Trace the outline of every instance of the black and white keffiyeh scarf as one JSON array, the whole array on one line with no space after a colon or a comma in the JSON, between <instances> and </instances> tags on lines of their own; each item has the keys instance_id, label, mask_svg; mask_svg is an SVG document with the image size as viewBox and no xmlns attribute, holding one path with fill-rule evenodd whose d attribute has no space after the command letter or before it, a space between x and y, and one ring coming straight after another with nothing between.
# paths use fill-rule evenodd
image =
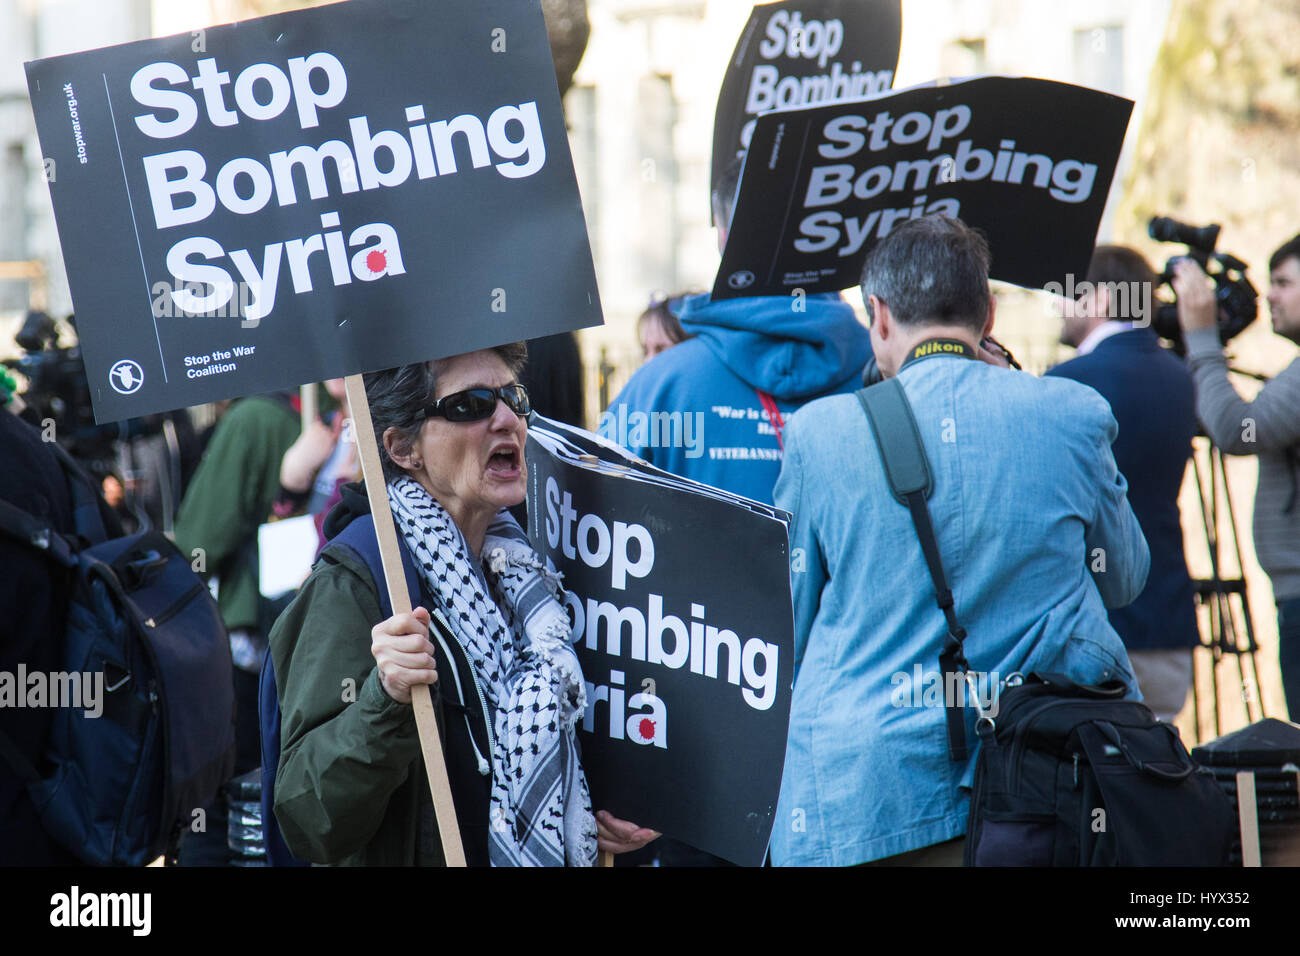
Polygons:
<instances>
[{"instance_id":1,"label":"black and white keffiyeh scarf","mask_svg":"<svg viewBox=\"0 0 1300 956\"><path fill-rule=\"evenodd\" d=\"M587 785L577 754L576 725L586 709L585 689L578 659L572 648L569 617L561 602L558 578L547 569L510 513L502 509L488 530L483 547L484 577L476 574L467 542L443 507L416 481L404 477L387 486L392 512L428 590L439 599L444 614L470 661L493 716L493 739L489 850L493 866L591 866L597 856L597 832ZM486 579L490 595L480 584Z\"/></svg>"}]
</instances>

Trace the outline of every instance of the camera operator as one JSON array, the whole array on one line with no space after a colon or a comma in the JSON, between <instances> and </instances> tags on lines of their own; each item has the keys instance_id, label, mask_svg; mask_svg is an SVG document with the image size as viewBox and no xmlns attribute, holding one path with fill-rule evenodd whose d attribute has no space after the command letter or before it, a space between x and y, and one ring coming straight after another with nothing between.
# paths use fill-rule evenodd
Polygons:
<instances>
[{"instance_id":1,"label":"camera operator","mask_svg":"<svg viewBox=\"0 0 1300 956\"><path fill-rule=\"evenodd\" d=\"M1300 715L1300 361L1294 361L1262 388L1253 401L1243 401L1230 382L1218 334L1216 297L1204 273L1194 261L1182 260L1176 264L1173 283L1190 366L1195 380L1198 416L1211 439L1224 453L1259 456L1259 474L1255 502L1253 530L1258 560L1271 579L1278 606L1279 661L1289 714ZM1270 290L1267 297L1275 333L1300 345L1300 234L1277 249L1270 259Z\"/></svg>"}]
</instances>

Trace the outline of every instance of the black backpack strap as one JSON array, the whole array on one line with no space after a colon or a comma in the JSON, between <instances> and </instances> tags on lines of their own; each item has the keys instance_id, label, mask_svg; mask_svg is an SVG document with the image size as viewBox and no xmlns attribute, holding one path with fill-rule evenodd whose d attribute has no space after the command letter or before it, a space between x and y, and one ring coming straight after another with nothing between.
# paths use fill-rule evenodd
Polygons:
<instances>
[{"instance_id":1,"label":"black backpack strap","mask_svg":"<svg viewBox=\"0 0 1300 956\"><path fill-rule=\"evenodd\" d=\"M99 544L122 535L122 528L112 528L112 534L107 530L99 496L81 466L58 443L50 442L48 446L61 468L73 508L73 535L59 533L50 523L0 499L0 532L6 533L66 568L77 568L79 551L87 544Z\"/></svg>"},{"instance_id":2,"label":"black backpack strap","mask_svg":"<svg viewBox=\"0 0 1300 956\"><path fill-rule=\"evenodd\" d=\"M124 530L119 528L108 529L100 505L100 496L91 480L84 470L68 452L56 443L50 443L50 447L63 470L73 506L75 532L88 544L99 544L113 538L122 536Z\"/></svg>"},{"instance_id":3,"label":"black backpack strap","mask_svg":"<svg viewBox=\"0 0 1300 956\"><path fill-rule=\"evenodd\" d=\"M371 573L384 619L391 617L393 612L387 589L380 550L372 516L367 514L356 517L341 531L330 540L329 544L345 547L363 562ZM407 587L413 606L420 604L421 593L420 580L414 559L402 537L398 534L398 546Z\"/></svg>"},{"instance_id":4,"label":"black backpack strap","mask_svg":"<svg viewBox=\"0 0 1300 956\"><path fill-rule=\"evenodd\" d=\"M75 545L66 536L54 530L50 524L0 498L0 530L51 560L66 568L75 568L78 564Z\"/></svg>"},{"instance_id":5,"label":"black backpack strap","mask_svg":"<svg viewBox=\"0 0 1300 956\"><path fill-rule=\"evenodd\" d=\"M960 708L947 698L947 689L954 686L953 679L964 688L964 674L969 669L962 647L967 634L955 615L953 595L948 585L926 500L932 490L933 480L920 435L910 404L898 378L890 378L856 393L874 433L887 479L896 498L908 507L933 582L937 604L945 616L948 632L939 660L944 679L946 718L950 756L955 762L967 759L964 719Z\"/></svg>"}]
</instances>

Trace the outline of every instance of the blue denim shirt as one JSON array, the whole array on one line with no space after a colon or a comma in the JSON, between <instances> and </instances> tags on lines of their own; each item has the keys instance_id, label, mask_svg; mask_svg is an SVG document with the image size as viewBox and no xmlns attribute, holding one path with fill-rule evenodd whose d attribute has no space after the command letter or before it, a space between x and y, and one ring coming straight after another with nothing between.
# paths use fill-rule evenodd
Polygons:
<instances>
[{"instance_id":1,"label":"blue denim shirt","mask_svg":"<svg viewBox=\"0 0 1300 956\"><path fill-rule=\"evenodd\" d=\"M949 759L938 657L947 630L908 511L893 497L883 473L875 440L856 396L844 394L805 405L786 425L784 464L775 491L776 505L792 512L791 544L795 626L795 679L786 761L770 851L775 865L852 865L960 837L966 829L975 744L973 707L964 710L972 758L960 763ZM1110 450L1118 428L1107 404L1093 389L1065 379L1041 379L959 357L939 356L909 364L898 374L914 410L935 482L929 506L959 619L969 633L964 651L972 669L1002 680L1013 672L1054 671L1088 683L1119 677L1137 691L1126 651L1107 620L1106 607L1127 604L1141 592L1148 569L1149 553Z\"/></svg>"}]
</instances>

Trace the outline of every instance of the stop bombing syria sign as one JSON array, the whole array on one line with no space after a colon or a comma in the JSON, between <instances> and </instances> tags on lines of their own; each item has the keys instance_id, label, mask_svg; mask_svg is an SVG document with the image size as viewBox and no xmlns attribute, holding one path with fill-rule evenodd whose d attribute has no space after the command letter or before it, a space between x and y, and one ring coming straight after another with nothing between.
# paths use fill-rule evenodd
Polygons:
<instances>
[{"instance_id":1,"label":"stop bombing syria sign","mask_svg":"<svg viewBox=\"0 0 1300 956\"><path fill-rule=\"evenodd\" d=\"M604 471L553 456L538 440L539 429L529 429L528 515L533 546L561 575L585 682L588 706L578 730L584 768L596 806L741 865L761 866L774 823L784 763L793 680L793 628L788 531L782 518L679 485Z\"/></svg>"},{"instance_id":2,"label":"stop bombing syria sign","mask_svg":"<svg viewBox=\"0 0 1300 956\"><path fill-rule=\"evenodd\" d=\"M754 7L729 62L716 107L710 186L714 189L724 169L749 146L757 115L771 109L805 106L880 92L891 88L899 54L901 31L900 0L785 0Z\"/></svg>"},{"instance_id":3,"label":"stop bombing syria sign","mask_svg":"<svg viewBox=\"0 0 1300 956\"><path fill-rule=\"evenodd\" d=\"M444 356L601 323L596 282L539 0L352 0L348 2L28 63L27 73L97 421L108 421Z\"/></svg>"},{"instance_id":4,"label":"stop bombing syria sign","mask_svg":"<svg viewBox=\"0 0 1300 956\"><path fill-rule=\"evenodd\" d=\"M958 218L985 233L992 251L991 277L1035 289L1086 271L1133 105L1129 100L1087 88L1047 80L989 76L943 85L919 87L831 105L767 112L759 119L747 157L728 240L713 291L714 298L836 291L858 284L868 251L902 222L936 213Z\"/></svg>"}]
</instances>

